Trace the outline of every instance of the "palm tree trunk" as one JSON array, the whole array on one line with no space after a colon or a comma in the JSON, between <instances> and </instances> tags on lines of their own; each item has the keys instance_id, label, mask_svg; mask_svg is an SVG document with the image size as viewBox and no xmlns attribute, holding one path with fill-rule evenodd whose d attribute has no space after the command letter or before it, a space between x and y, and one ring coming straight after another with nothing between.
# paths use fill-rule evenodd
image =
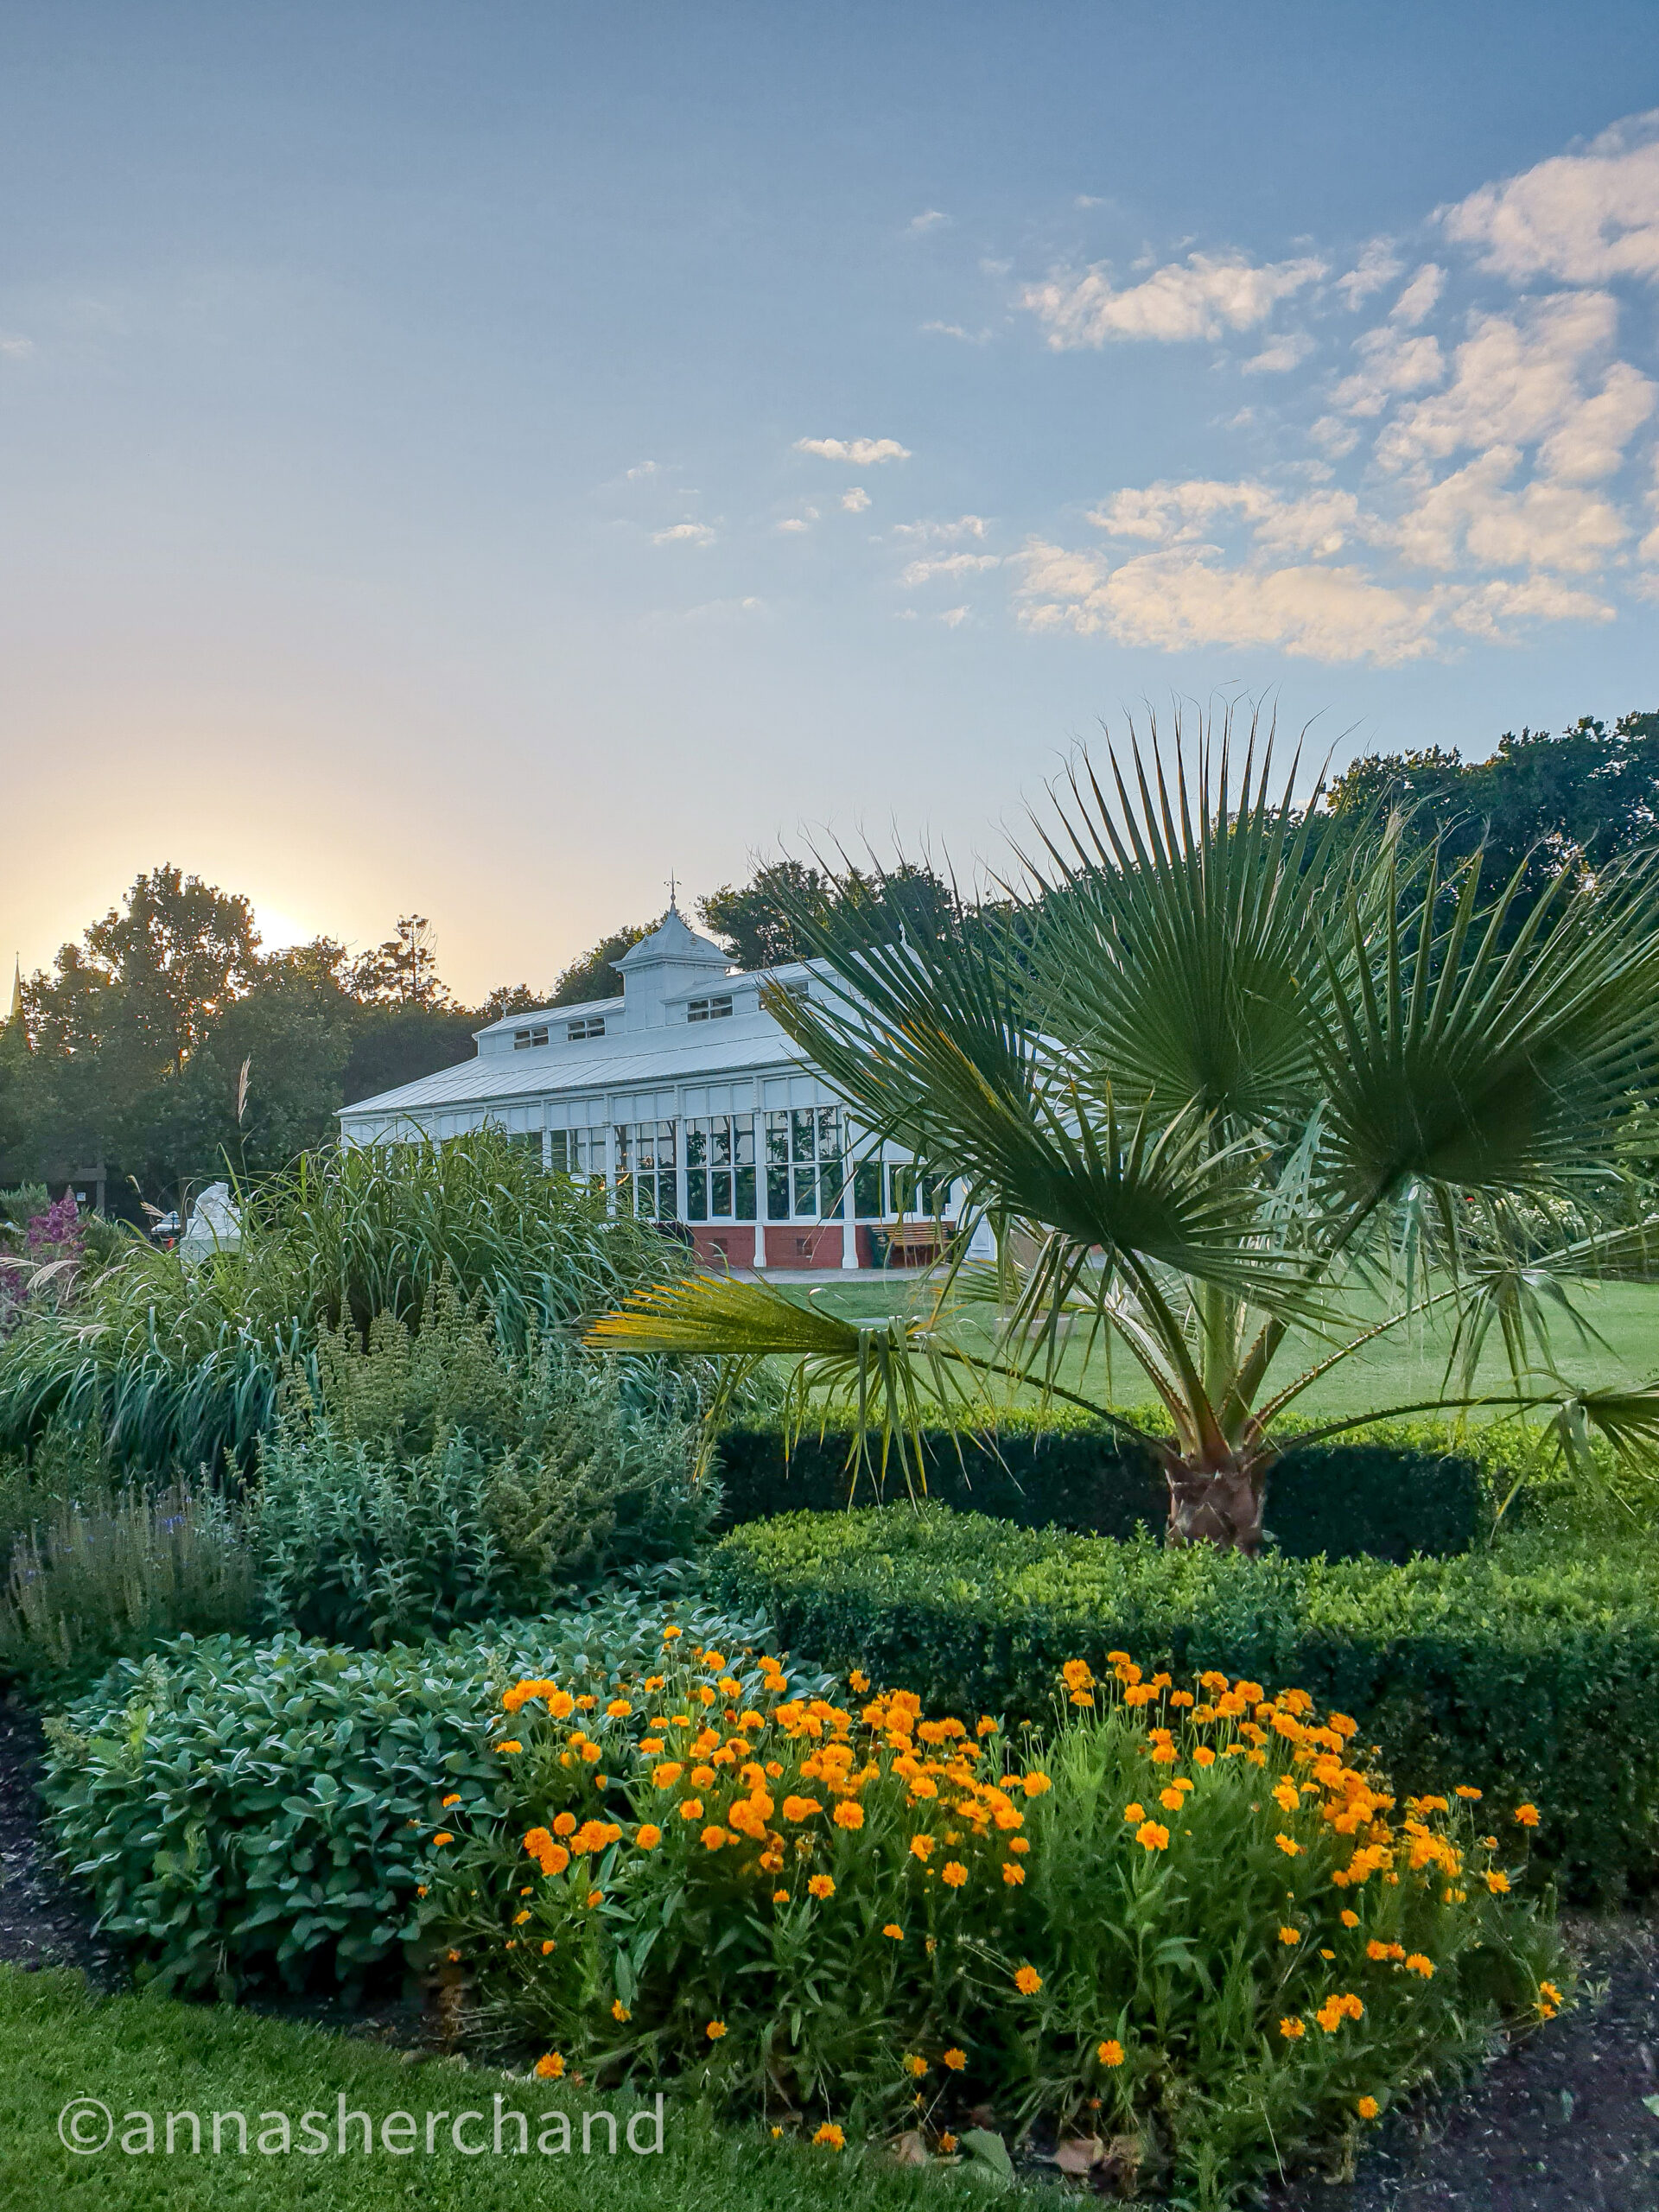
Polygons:
<instances>
[{"instance_id":1,"label":"palm tree trunk","mask_svg":"<svg viewBox=\"0 0 1659 2212\"><path fill-rule=\"evenodd\" d=\"M1172 1452L1165 1456L1164 1467L1171 1500L1166 1543L1173 1548L1204 1543L1253 1555L1261 1548L1268 1466L1262 1458L1244 1455L1221 1465L1198 1465Z\"/></svg>"}]
</instances>

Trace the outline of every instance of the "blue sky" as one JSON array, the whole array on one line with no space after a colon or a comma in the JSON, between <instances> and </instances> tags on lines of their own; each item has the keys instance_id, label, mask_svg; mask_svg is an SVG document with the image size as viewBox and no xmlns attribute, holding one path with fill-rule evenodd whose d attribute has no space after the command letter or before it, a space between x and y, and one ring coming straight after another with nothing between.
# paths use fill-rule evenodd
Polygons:
<instances>
[{"instance_id":1,"label":"blue sky","mask_svg":"<svg viewBox=\"0 0 1659 2212\"><path fill-rule=\"evenodd\" d=\"M273 939L321 930L363 944L411 907L431 916L454 986L544 981L600 933L659 910L669 871L697 891L823 832L988 856L1072 744L1145 702L1264 692L1338 750L1444 742L1484 753L1504 728L1659 705L1659 23L1650 5L855 6L62 5L11 17L0 86L0 946L32 965L164 857L254 895Z\"/></svg>"}]
</instances>

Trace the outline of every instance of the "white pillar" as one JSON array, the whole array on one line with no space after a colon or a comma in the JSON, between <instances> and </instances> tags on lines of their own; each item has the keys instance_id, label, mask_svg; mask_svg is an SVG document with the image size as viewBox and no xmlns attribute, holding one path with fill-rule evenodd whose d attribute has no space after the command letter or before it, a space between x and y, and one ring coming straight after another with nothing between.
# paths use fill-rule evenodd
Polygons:
<instances>
[{"instance_id":1,"label":"white pillar","mask_svg":"<svg viewBox=\"0 0 1659 2212\"><path fill-rule=\"evenodd\" d=\"M842 1212L842 1250L841 1264L843 1270L855 1270L858 1266L856 1214L855 1194L855 1165L850 1120L843 1110L842 1123L844 1133L842 1167L843 1172Z\"/></svg>"},{"instance_id":2,"label":"white pillar","mask_svg":"<svg viewBox=\"0 0 1659 2212\"><path fill-rule=\"evenodd\" d=\"M766 1112L760 1102L764 1093L758 1079L756 1088L757 1103L753 1116L753 1144L755 1165L756 1194L753 1266L758 1269L767 1266L766 1230L767 1217L766 1136Z\"/></svg>"}]
</instances>

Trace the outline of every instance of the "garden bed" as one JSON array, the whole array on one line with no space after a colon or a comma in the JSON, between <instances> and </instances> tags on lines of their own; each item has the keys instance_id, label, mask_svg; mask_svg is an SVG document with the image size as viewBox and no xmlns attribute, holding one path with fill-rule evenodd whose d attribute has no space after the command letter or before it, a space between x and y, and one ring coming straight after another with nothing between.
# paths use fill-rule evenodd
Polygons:
<instances>
[{"instance_id":1,"label":"garden bed","mask_svg":"<svg viewBox=\"0 0 1659 2212\"><path fill-rule=\"evenodd\" d=\"M1642 2101L1659 2091L1659 1917L1574 1918L1567 1929L1586 1980L1580 2007L1499 2061L1459 2094L1421 2100L1390 2120L1351 2184L1303 2181L1270 2192L1272 2212L1649 2212L1659 2188L1659 2120ZM126 1979L119 1959L93 1935L84 1897L52 1863L35 1792L41 1740L36 1722L23 1708L3 1707L0 1719L0 1959L33 1968L71 1965L104 1988L119 1988ZM359 2035L394 2041L411 2050L429 2043L429 2027L411 2007L347 2018L335 2004L321 2009ZM296 2000L274 1990L251 1993L254 2011L292 2013ZM163 2006L158 2018L186 2008Z\"/></svg>"}]
</instances>

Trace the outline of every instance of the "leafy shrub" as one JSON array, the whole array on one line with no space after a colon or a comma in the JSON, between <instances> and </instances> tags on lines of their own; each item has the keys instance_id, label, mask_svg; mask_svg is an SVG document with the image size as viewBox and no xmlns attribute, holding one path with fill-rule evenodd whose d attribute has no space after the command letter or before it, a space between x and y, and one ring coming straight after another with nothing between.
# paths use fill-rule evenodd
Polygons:
<instances>
[{"instance_id":1,"label":"leafy shrub","mask_svg":"<svg viewBox=\"0 0 1659 2212\"><path fill-rule=\"evenodd\" d=\"M529 1669L554 1668L576 1685L648 1663L675 1604L626 1594L543 1621L506 1624L492 1633L370 1655L300 1642L298 1637L181 1639L140 1663L124 1662L49 1729L45 1796L51 1830L65 1865L92 1890L105 1931L131 1951L140 1980L227 1992L248 1978L275 1973L293 1987L322 1975L351 1984L397 1956L415 1931L416 1885L426 1878L427 1836L441 1799L459 1792L461 1808L485 1818L505 1799L487 1719L505 1686ZM763 1643L766 1626L679 1605L689 1633Z\"/></svg>"},{"instance_id":2,"label":"leafy shrub","mask_svg":"<svg viewBox=\"0 0 1659 2212\"><path fill-rule=\"evenodd\" d=\"M29 1315L0 1353L0 1450L29 1450L54 1420L104 1432L116 1465L158 1478L229 1461L245 1470L274 1415L280 1379L293 1362L311 1360L318 1335L347 1322L363 1335L378 1313L394 1313L418 1330L426 1305L447 1272L465 1300L483 1295L507 1344L521 1347L530 1329L570 1326L671 1269L666 1247L648 1224L607 1212L606 1197L569 1178L543 1174L538 1158L496 1131L484 1130L435 1145L340 1149L302 1158L292 1168L239 1192L240 1245L188 1264L133 1236L64 1310Z\"/></svg>"},{"instance_id":3,"label":"leafy shrub","mask_svg":"<svg viewBox=\"0 0 1659 2212\"><path fill-rule=\"evenodd\" d=\"M1287 1452L1271 1477L1267 1517L1273 1545L1289 1557L1379 1557L1402 1561L1419 1554L1443 1557L1467 1550L1491 1531L1492 1486L1473 1448L1454 1448L1444 1427L1381 1427L1359 1440L1306 1446ZM1001 1408L990 1444L968 1432L943 1428L924 1431L927 1494L953 1509L986 1512L1024 1526L1127 1539L1141 1529L1161 1533L1169 1515L1167 1483L1151 1453L1088 1416L1054 1409ZM734 1421L720 1434L719 1451L726 1526L795 1510L825 1510L878 1501L871 1477L849 1468L852 1429L844 1424L800 1438L789 1450L781 1418ZM891 1473L887 1491L902 1491L902 1477Z\"/></svg>"},{"instance_id":4,"label":"leafy shrub","mask_svg":"<svg viewBox=\"0 0 1659 2212\"><path fill-rule=\"evenodd\" d=\"M1494 1795L1527 1795L1549 1808L1540 1845L1578 1893L1607 1898L1659 1878L1659 1566L1651 1542L1570 1551L1548 1535L1510 1538L1491 1552L1399 1566L1262 1559L1033 1532L977 1516L897 1506L850 1514L790 1516L737 1529L712 1554L710 1586L724 1603L766 1611L784 1637L828 1666L866 1665L886 1680L911 1682L934 1706L1038 1719L1054 1668L1076 1655L1101 1668L1109 1648L1132 1648L1181 1671L1213 1665L1297 1683L1356 1715L1392 1770L1420 1790L1466 1780Z\"/></svg>"},{"instance_id":5,"label":"leafy shrub","mask_svg":"<svg viewBox=\"0 0 1659 2212\"><path fill-rule=\"evenodd\" d=\"M0 1605L0 1671L38 1694L60 1694L98 1677L118 1657L137 1656L183 1630L200 1634L247 1629L254 1618L254 1580L251 1558L237 1518L213 1490L180 1484L156 1496L132 1490L58 1504L16 1539Z\"/></svg>"},{"instance_id":6,"label":"leafy shrub","mask_svg":"<svg viewBox=\"0 0 1659 2212\"><path fill-rule=\"evenodd\" d=\"M259 1452L258 1541L272 1621L350 1643L413 1637L513 1611L539 1611L552 1591L690 1552L705 1534L718 1502L717 1485L693 1481L696 1429L671 1408L631 1407L615 1367L590 1362L532 1330L518 1354L505 1352L488 1319L466 1308L447 1277L440 1281L418 1336L390 1313L376 1317L365 1349L348 1328L319 1338L313 1382L296 1372L275 1431Z\"/></svg>"},{"instance_id":7,"label":"leafy shrub","mask_svg":"<svg viewBox=\"0 0 1659 2212\"><path fill-rule=\"evenodd\" d=\"M658 1674L619 1675L603 1707L585 1709L554 1679L522 1680L503 1696L498 1749L512 1779L505 1817L486 1823L461 1805L439 1813L429 1930L499 2015L550 2048L542 2063L659 2078L666 2069L802 2128L918 2129L939 2144L983 2102L1011 2129L1040 2116L1065 2136L1130 2138L1129 2168L1166 2178L1188 2203L1219 2205L1282 2159L1348 2133L1427 2076L1482 2054L1501 2022L1550 2017L1561 2004L1560 1950L1546 1922L1513 1897L1534 1808L1436 1797L1397 1802L1377 1773L1350 1760L1351 1719L1318 1719L1306 1695L1206 1673L1190 1693L1117 1655L1105 1686L1074 1661L1057 1719L1011 1750L992 1719L925 1720L920 1700L899 1692L851 1710L798 1695L770 1669L758 1695L717 1649Z\"/></svg>"}]
</instances>

